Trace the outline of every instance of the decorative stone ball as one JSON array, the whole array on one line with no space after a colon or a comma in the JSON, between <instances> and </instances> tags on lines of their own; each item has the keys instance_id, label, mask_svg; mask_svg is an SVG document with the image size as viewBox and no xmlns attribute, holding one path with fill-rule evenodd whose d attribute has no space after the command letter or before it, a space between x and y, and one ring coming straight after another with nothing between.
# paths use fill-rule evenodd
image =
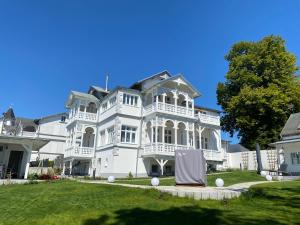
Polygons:
<instances>
[{"instance_id":1,"label":"decorative stone ball","mask_svg":"<svg viewBox=\"0 0 300 225\"><path fill-rule=\"evenodd\" d=\"M158 186L159 184L159 179L157 177L153 177L151 180L151 185L154 186Z\"/></svg>"},{"instance_id":2,"label":"decorative stone ball","mask_svg":"<svg viewBox=\"0 0 300 225\"><path fill-rule=\"evenodd\" d=\"M108 178L108 182L111 183L113 183L115 181L115 177L113 176L109 176Z\"/></svg>"},{"instance_id":3,"label":"decorative stone ball","mask_svg":"<svg viewBox=\"0 0 300 225\"><path fill-rule=\"evenodd\" d=\"M272 181L272 176L270 175L266 175L266 179L269 181Z\"/></svg>"},{"instance_id":4,"label":"decorative stone ball","mask_svg":"<svg viewBox=\"0 0 300 225\"><path fill-rule=\"evenodd\" d=\"M218 177L215 181L216 186L219 187L223 187L224 186L224 182L223 179L219 178Z\"/></svg>"},{"instance_id":5,"label":"decorative stone ball","mask_svg":"<svg viewBox=\"0 0 300 225\"><path fill-rule=\"evenodd\" d=\"M261 171L260 174L262 177L266 177L267 174L266 171Z\"/></svg>"}]
</instances>

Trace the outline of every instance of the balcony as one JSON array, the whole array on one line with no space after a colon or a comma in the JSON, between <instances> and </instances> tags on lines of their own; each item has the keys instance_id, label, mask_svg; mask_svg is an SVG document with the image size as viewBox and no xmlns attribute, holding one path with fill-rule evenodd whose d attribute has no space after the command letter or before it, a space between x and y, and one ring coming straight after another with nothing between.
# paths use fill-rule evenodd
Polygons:
<instances>
[{"instance_id":1,"label":"balcony","mask_svg":"<svg viewBox=\"0 0 300 225\"><path fill-rule=\"evenodd\" d=\"M216 116L200 113L196 114L195 115L195 116L201 123L213 125L220 126L220 116Z\"/></svg>"},{"instance_id":2,"label":"balcony","mask_svg":"<svg viewBox=\"0 0 300 225\"><path fill-rule=\"evenodd\" d=\"M159 102L155 103L155 102L146 106L145 105L143 112L144 116L146 116L152 113L153 112L159 112L166 113L170 114L183 116L194 117L194 112L192 108L183 107L181 106L176 106L172 104L165 103Z\"/></svg>"},{"instance_id":3,"label":"balcony","mask_svg":"<svg viewBox=\"0 0 300 225\"><path fill-rule=\"evenodd\" d=\"M78 147L72 147L65 149L64 159L65 158L90 158L94 157L94 148L86 147L82 147L76 146Z\"/></svg>"},{"instance_id":4,"label":"balcony","mask_svg":"<svg viewBox=\"0 0 300 225\"><path fill-rule=\"evenodd\" d=\"M192 149L194 148L189 146L183 145L179 145L162 143L156 143L158 144L153 143L155 144L148 144L144 146L144 150L142 154L142 156L147 157L160 155L163 156L167 156L174 157L176 149L183 150L187 150ZM199 149L199 151L203 151L205 159L208 161L223 161L223 155L221 151L215 150L203 149Z\"/></svg>"},{"instance_id":5,"label":"balcony","mask_svg":"<svg viewBox=\"0 0 300 225\"><path fill-rule=\"evenodd\" d=\"M95 113L81 112L77 112L77 113L69 118L70 123L71 122L75 120L82 120L92 122L96 122L97 120L97 114Z\"/></svg>"}]
</instances>

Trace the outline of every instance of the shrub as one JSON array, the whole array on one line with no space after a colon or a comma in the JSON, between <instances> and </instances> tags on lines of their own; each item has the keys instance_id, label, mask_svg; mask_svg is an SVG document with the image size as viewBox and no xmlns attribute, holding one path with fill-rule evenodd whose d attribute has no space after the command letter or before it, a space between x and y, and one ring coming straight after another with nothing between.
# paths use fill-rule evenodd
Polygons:
<instances>
[{"instance_id":1,"label":"shrub","mask_svg":"<svg viewBox=\"0 0 300 225\"><path fill-rule=\"evenodd\" d=\"M54 173L57 175L61 175L63 170L60 168L54 168Z\"/></svg>"},{"instance_id":2,"label":"shrub","mask_svg":"<svg viewBox=\"0 0 300 225\"><path fill-rule=\"evenodd\" d=\"M28 180L30 180L30 181L39 179L39 175L37 173L33 173L28 175Z\"/></svg>"},{"instance_id":3,"label":"shrub","mask_svg":"<svg viewBox=\"0 0 300 225\"><path fill-rule=\"evenodd\" d=\"M131 179L133 178L133 174L132 176L131 170L128 175L128 178Z\"/></svg>"},{"instance_id":4,"label":"shrub","mask_svg":"<svg viewBox=\"0 0 300 225\"><path fill-rule=\"evenodd\" d=\"M55 173L53 168L48 168L47 170L47 174L51 177L52 177L56 174Z\"/></svg>"}]
</instances>

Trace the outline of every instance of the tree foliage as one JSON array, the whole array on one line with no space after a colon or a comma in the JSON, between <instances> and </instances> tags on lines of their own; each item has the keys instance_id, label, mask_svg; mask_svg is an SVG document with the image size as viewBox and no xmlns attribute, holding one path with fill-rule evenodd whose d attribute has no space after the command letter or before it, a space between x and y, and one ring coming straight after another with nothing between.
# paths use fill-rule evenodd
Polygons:
<instances>
[{"instance_id":1,"label":"tree foliage","mask_svg":"<svg viewBox=\"0 0 300 225\"><path fill-rule=\"evenodd\" d=\"M292 113L300 111L300 84L299 80L295 75L298 69L296 65L296 57L288 51L285 46L285 42L281 37L275 36L268 36L257 42L241 42L234 44L229 52L225 57L229 64L229 69L226 75L226 82L218 84L217 91L218 104L222 106L223 112L221 120L222 130L229 132L232 136L236 131L241 139L241 144L251 149L255 148L256 141L265 149L269 143L278 140L280 132L289 116Z\"/></svg>"}]
</instances>

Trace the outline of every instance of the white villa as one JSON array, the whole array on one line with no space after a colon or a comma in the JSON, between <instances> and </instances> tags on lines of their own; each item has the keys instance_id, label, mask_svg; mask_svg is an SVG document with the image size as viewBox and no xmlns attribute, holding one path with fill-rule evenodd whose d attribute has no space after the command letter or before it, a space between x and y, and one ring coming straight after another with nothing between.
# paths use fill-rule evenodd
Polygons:
<instances>
[{"instance_id":1,"label":"white villa","mask_svg":"<svg viewBox=\"0 0 300 225\"><path fill-rule=\"evenodd\" d=\"M110 91L92 85L87 93L72 91L65 106L69 109L69 115L66 126L67 133L66 146L64 153L64 174L97 176L106 177L110 175L117 177L126 177L130 173L134 176L161 175L174 175L174 152L178 149L198 149L204 153L208 166L221 170L225 159L225 151L222 147L219 111L194 105L195 99L202 95L199 91L181 75L172 76L166 71L159 73L135 83L128 88L118 87Z\"/></svg>"}]
</instances>

